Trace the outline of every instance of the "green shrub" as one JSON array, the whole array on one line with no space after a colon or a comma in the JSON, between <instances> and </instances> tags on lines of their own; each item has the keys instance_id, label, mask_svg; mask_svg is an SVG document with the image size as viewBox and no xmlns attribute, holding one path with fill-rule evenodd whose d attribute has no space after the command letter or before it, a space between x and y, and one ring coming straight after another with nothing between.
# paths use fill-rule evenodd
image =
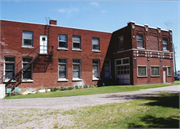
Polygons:
<instances>
[{"instance_id":1,"label":"green shrub","mask_svg":"<svg viewBox=\"0 0 180 129\"><path fill-rule=\"evenodd\" d=\"M77 85L73 88L78 89L79 87Z\"/></svg>"},{"instance_id":2,"label":"green shrub","mask_svg":"<svg viewBox=\"0 0 180 129\"><path fill-rule=\"evenodd\" d=\"M88 88L88 85L84 85L84 88Z\"/></svg>"}]
</instances>

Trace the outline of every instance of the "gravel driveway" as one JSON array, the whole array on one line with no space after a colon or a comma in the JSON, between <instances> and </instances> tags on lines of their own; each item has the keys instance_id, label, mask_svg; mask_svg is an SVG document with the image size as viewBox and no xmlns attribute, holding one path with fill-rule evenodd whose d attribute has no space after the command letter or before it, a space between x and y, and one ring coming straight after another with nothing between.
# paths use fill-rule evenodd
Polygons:
<instances>
[{"instance_id":1,"label":"gravel driveway","mask_svg":"<svg viewBox=\"0 0 180 129\"><path fill-rule=\"evenodd\" d=\"M148 89L136 91L128 92L112 93L106 94L86 95L78 96L66 97L48 98L44 98L22 99L1 99L0 102L0 128L5 129L23 129L27 128L34 129L50 129L58 127L59 128L69 128L75 124L74 119L72 115L66 115L62 114L67 110L69 109L73 109L77 110L79 109L78 107L88 106L92 106L109 103L115 103L113 102L119 103L127 101L144 97L152 96L156 96L158 92L171 92L176 93L180 92L180 85L176 86L172 86L157 88Z\"/></svg>"},{"instance_id":2,"label":"gravel driveway","mask_svg":"<svg viewBox=\"0 0 180 129\"><path fill-rule=\"evenodd\" d=\"M111 93L105 94L87 95L77 96L67 97L47 98L43 98L23 99L6 99L0 100L1 105L0 108L44 108L63 109L71 109L84 106L91 106L104 104L108 103L112 103L116 102L117 103L135 99L142 97L145 97L155 95L159 92L173 92L175 93L180 92L180 85L175 85L177 86L171 86L156 88L147 89L136 91L129 92Z\"/></svg>"}]
</instances>

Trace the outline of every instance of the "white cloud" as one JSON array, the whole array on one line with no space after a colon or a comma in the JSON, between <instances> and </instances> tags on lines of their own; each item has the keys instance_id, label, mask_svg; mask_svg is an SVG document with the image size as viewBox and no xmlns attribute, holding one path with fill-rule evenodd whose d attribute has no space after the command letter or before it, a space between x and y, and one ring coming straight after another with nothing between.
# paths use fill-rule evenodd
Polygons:
<instances>
[{"instance_id":1,"label":"white cloud","mask_svg":"<svg viewBox=\"0 0 180 129\"><path fill-rule=\"evenodd\" d=\"M100 5L96 2L92 2L89 4L97 7Z\"/></svg>"},{"instance_id":2,"label":"white cloud","mask_svg":"<svg viewBox=\"0 0 180 129\"><path fill-rule=\"evenodd\" d=\"M63 13L65 13L70 14L74 12L78 12L80 10L77 8L72 8L74 7L66 9L63 8L59 9L58 12Z\"/></svg>"},{"instance_id":3,"label":"white cloud","mask_svg":"<svg viewBox=\"0 0 180 129\"><path fill-rule=\"evenodd\" d=\"M64 9L59 9L58 11L62 13L66 12L66 10Z\"/></svg>"},{"instance_id":4,"label":"white cloud","mask_svg":"<svg viewBox=\"0 0 180 129\"><path fill-rule=\"evenodd\" d=\"M106 11L107 10L102 10L101 13L105 13Z\"/></svg>"}]
</instances>

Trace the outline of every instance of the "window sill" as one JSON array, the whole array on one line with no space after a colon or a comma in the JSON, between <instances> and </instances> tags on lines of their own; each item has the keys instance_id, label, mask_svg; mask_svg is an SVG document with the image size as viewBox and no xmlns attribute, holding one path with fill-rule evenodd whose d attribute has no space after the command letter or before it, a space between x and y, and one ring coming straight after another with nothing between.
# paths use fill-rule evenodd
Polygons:
<instances>
[{"instance_id":1,"label":"window sill","mask_svg":"<svg viewBox=\"0 0 180 129\"><path fill-rule=\"evenodd\" d=\"M165 52L169 52L169 50L162 50Z\"/></svg>"},{"instance_id":2,"label":"window sill","mask_svg":"<svg viewBox=\"0 0 180 129\"><path fill-rule=\"evenodd\" d=\"M31 46L21 46L21 48L28 48L33 49L35 47Z\"/></svg>"},{"instance_id":3,"label":"window sill","mask_svg":"<svg viewBox=\"0 0 180 129\"><path fill-rule=\"evenodd\" d=\"M157 76L157 78L161 76L159 75L151 75L152 79L153 77L156 78Z\"/></svg>"},{"instance_id":4,"label":"window sill","mask_svg":"<svg viewBox=\"0 0 180 129\"><path fill-rule=\"evenodd\" d=\"M69 80L65 78L66 79L62 79L60 78L59 77L58 82L67 82Z\"/></svg>"},{"instance_id":5,"label":"window sill","mask_svg":"<svg viewBox=\"0 0 180 129\"><path fill-rule=\"evenodd\" d=\"M136 48L138 49L145 50L145 48L139 47Z\"/></svg>"},{"instance_id":6,"label":"window sill","mask_svg":"<svg viewBox=\"0 0 180 129\"><path fill-rule=\"evenodd\" d=\"M102 53L101 52L100 50L92 50L92 52Z\"/></svg>"},{"instance_id":7,"label":"window sill","mask_svg":"<svg viewBox=\"0 0 180 129\"><path fill-rule=\"evenodd\" d=\"M28 80L22 80L22 82L31 83L35 81L30 79Z\"/></svg>"},{"instance_id":8,"label":"window sill","mask_svg":"<svg viewBox=\"0 0 180 129\"><path fill-rule=\"evenodd\" d=\"M136 76L139 78L147 78L147 76Z\"/></svg>"},{"instance_id":9,"label":"window sill","mask_svg":"<svg viewBox=\"0 0 180 129\"><path fill-rule=\"evenodd\" d=\"M68 51L68 48L58 47L57 50L63 50Z\"/></svg>"},{"instance_id":10,"label":"window sill","mask_svg":"<svg viewBox=\"0 0 180 129\"><path fill-rule=\"evenodd\" d=\"M11 79L6 79L2 82L7 82ZM11 80L12 83L15 83L17 81L15 80Z\"/></svg>"},{"instance_id":11,"label":"window sill","mask_svg":"<svg viewBox=\"0 0 180 129\"><path fill-rule=\"evenodd\" d=\"M82 81L82 79L78 78L73 78L72 81Z\"/></svg>"},{"instance_id":12,"label":"window sill","mask_svg":"<svg viewBox=\"0 0 180 129\"><path fill-rule=\"evenodd\" d=\"M73 48L72 51L82 51L82 49L77 49Z\"/></svg>"},{"instance_id":13,"label":"window sill","mask_svg":"<svg viewBox=\"0 0 180 129\"><path fill-rule=\"evenodd\" d=\"M94 81L101 80L101 78L93 78L92 80Z\"/></svg>"}]
</instances>

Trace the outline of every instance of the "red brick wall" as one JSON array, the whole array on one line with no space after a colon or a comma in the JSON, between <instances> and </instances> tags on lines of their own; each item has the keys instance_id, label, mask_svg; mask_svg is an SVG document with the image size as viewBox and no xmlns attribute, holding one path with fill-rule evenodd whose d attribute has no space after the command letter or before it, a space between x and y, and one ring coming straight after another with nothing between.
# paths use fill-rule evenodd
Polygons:
<instances>
[{"instance_id":1,"label":"red brick wall","mask_svg":"<svg viewBox=\"0 0 180 129\"><path fill-rule=\"evenodd\" d=\"M47 63L47 70L44 72L38 72L37 65L33 65L33 77L34 83L21 83L19 87L59 87L64 86L83 85L88 84L90 85L99 83L96 81L92 81L92 59L100 59L100 71L101 71L106 54L109 44L111 37L111 33L107 33L103 32L93 31L77 29L68 28L55 26L51 26L49 32L49 37L48 44L54 47L54 53L52 57L52 62ZM25 56L33 50L40 45L40 35L48 34L45 30L45 25L33 24L17 22L5 21L1 20L1 29L2 31L1 40L3 43L1 46L1 67L3 70L3 61L5 56L15 56L17 63L22 60L22 57ZM67 72L67 76L68 82L58 82L58 58L67 58L68 67ZM81 74L82 82L72 82L72 59L77 58L81 59ZM32 48L21 48L22 44L22 34L23 30L32 31L33 33L33 45L34 49ZM57 50L58 46L58 34L67 34L68 51ZM75 35L81 36L81 46L82 52L78 51L72 51L72 36ZM92 52L92 37L98 37L100 40L100 53L96 52ZM44 57L39 57L42 58Z\"/></svg>"}]
</instances>

